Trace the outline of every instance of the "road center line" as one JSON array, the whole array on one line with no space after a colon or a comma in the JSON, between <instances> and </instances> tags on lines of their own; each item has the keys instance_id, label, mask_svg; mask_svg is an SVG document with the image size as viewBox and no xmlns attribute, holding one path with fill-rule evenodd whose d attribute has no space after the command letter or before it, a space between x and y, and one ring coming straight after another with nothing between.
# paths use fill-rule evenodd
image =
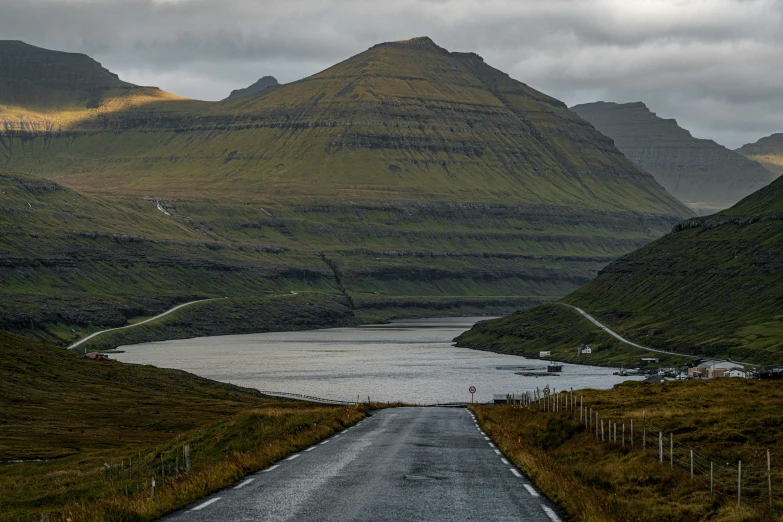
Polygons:
<instances>
[{"instance_id":1,"label":"road center line","mask_svg":"<svg viewBox=\"0 0 783 522\"><path fill-rule=\"evenodd\" d=\"M544 511L550 519L554 522L561 522L561 521L554 511L550 508L542 504L541 506Z\"/></svg>"},{"instance_id":2,"label":"road center line","mask_svg":"<svg viewBox=\"0 0 783 522\"><path fill-rule=\"evenodd\" d=\"M308 452L313 450L317 447L316 446L312 446L308 448L303 451Z\"/></svg>"},{"instance_id":3,"label":"road center line","mask_svg":"<svg viewBox=\"0 0 783 522\"><path fill-rule=\"evenodd\" d=\"M329 442L329 440L326 440L320 443L321 445L325 444Z\"/></svg>"},{"instance_id":4,"label":"road center line","mask_svg":"<svg viewBox=\"0 0 783 522\"><path fill-rule=\"evenodd\" d=\"M494 450L497 455L501 455L501 452L499 450L495 449Z\"/></svg>"},{"instance_id":5,"label":"road center line","mask_svg":"<svg viewBox=\"0 0 783 522\"><path fill-rule=\"evenodd\" d=\"M279 467L279 465L274 465L262 471L263 473L269 472Z\"/></svg>"},{"instance_id":6,"label":"road center line","mask_svg":"<svg viewBox=\"0 0 783 522\"><path fill-rule=\"evenodd\" d=\"M295 454L285 459L288 461L294 460L294 459L299 457L301 455L299 454Z\"/></svg>"},{"instance_id":7,"label":"road center line","mask_svg":"<svg viewBox=\"0 0 783 522\"><path fill-rule=\"evenodd\" d=\"M242 482L233 488L234 489L239 489L254 481L255 480L253 477Z\"/></svg>"},{"instance_id":8,"label":"road center line","mask_svg":"<svg viewBox=\"0 0 783 522\"><path fill-rule=\"evenodd\" d=\"M485 436L484 435L484 439L488 441L490 440L490 438Z\"/></svg>"},{"instance_id":9,"label":"road center line","mask_svg":"<svg viewBox=\"0 0 783 522\"><path fill-rule=\"evenodd\" d=\"M509 463L506 458L501 458L502 463L506 465L510 464Z\"/></svg>"},{"instance_id":10,"label":"road center line","mask_svg":"<svg viewBox=\"0 0 783 522\"><path fill-rule=\"evenodd\" d=\"M493 448L495 448L495 445L491 442L489 442L489 446Z\"/></svg>"},{"instance_id":11,"label":"road center line","mask_svg":"<svg viewBox=\"0 0 783 522\"><path fill-rule=\"evenodd\" d=\"M516 477L520 478L523 476L514 468L510 468L510 470Z\"/></svg>"},{"instance_id":12,"label":"road center line","mask_svg":"<svg viewBox=\"0 0 783 522\"><path fill-rule=\"evenodd\" d=\"M536 497L540 496L539 495L538 492L536 492L534 488L528 484L524 484L524 488L529 492L531 496Z\"/></svg>"},{"instance_id":13,"label":"road center line","mask_svg":"<svg viewBox=\"0 0 783 522\"><path fill-rule=\"evenodd\" d=\"M217 497L205 502L198 506L192 509L191 511L197 511L202 509L220 500L221 498L222 497Z\"/></svg>"}]
</instances>

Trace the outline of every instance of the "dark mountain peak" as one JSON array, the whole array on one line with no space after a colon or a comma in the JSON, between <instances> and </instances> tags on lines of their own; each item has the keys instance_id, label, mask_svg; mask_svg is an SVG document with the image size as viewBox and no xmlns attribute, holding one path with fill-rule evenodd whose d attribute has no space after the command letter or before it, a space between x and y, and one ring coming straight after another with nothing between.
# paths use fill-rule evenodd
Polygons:
<instances>
[{"instance_id":1,"label":"dark mountain peak","mask_svg":"<svg viewBox=\"0 0 783 522\"><path fill-rule=\"evenodd\" d=\"M694 138L689 131L679 126L675 119L660 118L642 102L620 104L616 103L599 102L573 106L571 110L590 122L597 130L613 139L616 145L626 156L643 169L651 173L668 191L699 212L710 213L726 208L769 183L775 177L755 161L751 161L711 140Z\"/></svg>"},{"instance_id":2,"label":"dark mountain peak","mask_svg":"<svg viewBox=\"0 0 783 522\"><path fill-rule=\"evenodd\" d=\"M239 98L260 92L272 87L280 85L274 76L264 76L253 84L246 88L233 90L225 100L229 100Z\"/></svg>"},{"instance_id":3,"label":"dark mountain peak","mask_svg":"<svg viewBox=\"0 0 783 522\"><path fill-rule=\"evenodd\" d=\"M98 62L84 54L49 50L33 46L17 40L1 40L0 45L0 77L14 81L27 81L60 89L133 87L133 85L123 81L115 74L106 69Z\"/></svg>"}]
</instances>

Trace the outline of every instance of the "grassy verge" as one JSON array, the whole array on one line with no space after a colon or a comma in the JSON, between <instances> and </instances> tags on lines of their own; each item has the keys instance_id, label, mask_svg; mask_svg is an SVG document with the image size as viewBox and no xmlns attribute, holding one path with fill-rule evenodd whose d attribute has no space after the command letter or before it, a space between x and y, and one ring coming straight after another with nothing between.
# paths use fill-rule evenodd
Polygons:
<instances>
[{"instance_id":1,"label":"grassy verge","mask_svg":"<svg viewBox=\"0 0 783 522\"><path fill-rule=\"evenodd\" d=\"M116 363L101 363L77 359L73 353L0 331L0 521L41 520L41 513L49 513L50 520L93 521L150 520L228 485L247 474L326 437L364 417L364 408L329 406L264 397L253 391L204 379L183 372ZM192 472L183 472L182 445L191 447ZM154 499L149 484L154 476L157 486Z\"/></svg>"},{"instance_id":2,"label":"grassy verge","mask_svg":"<svg viewBox=\"0 0 783 522\"><path fill-rule=\"evenodd\" d=\"M626 424L627 436L625 447L619 434L617 444L602 441L579 422L579 411L556 413L541 411L535 406L529 408L508 406L472 406L483 429L506 455L518 465L547 496L560 505L576 520L595 521L766 521L783 519L783 395L778 382L725 380L656 384L630 383L604 391L588 390L578 392L584 399L585 407L599 412L601 418ZM658 462L658 433L648 434L648 448L643 452L639 446L643 411L648 423L675 437L674 466L670 468L668 437L664 446L664 464ZM709 494L709 474L697 461L694 479L690 478L688 447L695 448L704 462L714 462L715 494ZM769 501L766 468L766 450L772 454L773 503ZM737 463L741 459L743 464L743 503L737 506ZM635 446L630 448L630 419L635 421Z\"/></svg>"}]
</instances>

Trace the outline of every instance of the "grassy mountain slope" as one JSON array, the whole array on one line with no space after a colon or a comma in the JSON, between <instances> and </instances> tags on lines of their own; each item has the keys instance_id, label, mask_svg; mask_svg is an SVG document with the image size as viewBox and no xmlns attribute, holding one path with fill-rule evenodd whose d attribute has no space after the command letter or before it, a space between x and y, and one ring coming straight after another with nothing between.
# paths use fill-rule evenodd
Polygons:
<instances>
[{"instance_id":1,"label":"grassy mountain slope","mask_svg":"<svg viewBox=\"0 0 783 522\"><path fill-rule=\"evenodd\" d=\"M777 175L783 174L783 133L777 133L761 139L754 143L747 144L736 150L736 152L752 160L759 162L766 168Z\"/></svg>"},{"instance_id":2,"label":"grassy mountain slope","mask_svg":"<svg viewBox=\"0 0 783 522\"><path fill-rule=\"evenodd\" d=\"M195 500L312 443L363 417L363 411L259 396L257 392L211 381L184 372L151 367L80 360L71 352L0 331L0 521L35 520L47 519L41 513L51 514L51 520L149 520ZM190 474L176 472L176 453L184 443L191 445L193 470ZM154 474L158 487L154 499L150 499L149 480ZM166 477L161 477L161 462L166 466Z\"/></svg>"},{"instance_id":3,"label":"grassy mountain slope","mask_svg":"<svg viewBox=\"0 0 783 522\"><path fill-rule=\"evenodd\" d=\"M694 138L688 131L678 126L676 120L659 118L641 102L624 104L598 102L576 106L571 109L587 120L603 133L613 139L618 148L637 165L653 175L664 188L692 208L702 213L711 213L729 207L741 199L771 182L775 176L755 162L710 140Z\"/></svg>"},{"instance_id":4,"label":"grassy mountain slope","mask_svg":"<svg viewBox=\"0 0 783 522\"><path fill-rule=\"evenodd\" d=\"M733 207L713 216L688 219L677 226L672 233L608 265L596 279L566 297L563 301L580 307L617 331L640 344L701 356L727 358L761 364L783 364L783 191L783 178L749 196ZM503 320L483 322L459 338L460 345L491 349L501 345L507 350L529 353L540 347L544 331L551 335L548 345L575 352L578 342L591 341L610 345L572 311L559 306L553 314L555 305L515 313ZM599 353L580 357L585 362L602 357Z\"/></svg>"},{"instance_id":5,"label":"grassy mountain slope","mask_svg":"<svg viewBox=\"0 0 783 522\"><path fill-rule=\"evenodd\" d=\"M66 332L87 325L116 326L127 317L144 316L192 297L265 298L265 292L318 292L349 305L355 317L494 312L559 298L590 280L605 263L662 235L691 212L627 159L606 138L560 103L488 66L474 53L451 53L423 38L378 45L312 77L237 99L214 103L180 99L157 90L112 87L95 108L49 110L50 127L26 120L0 133L0 161L16 173L0 179L7 189L0 224L7 232L1 245L9 261L0 276L7 279L6 291L24 305L7 311L15 328L51 329L53 312L69 302L74 312L56 320ZM60 182L59 189L41 193L24 188L39 177ZM23 73L46 83L38 67ZM16 112L0 112L0 120L18 121ZM91 61L94 77L104 70Z\"/></svg>"}]
</instances>

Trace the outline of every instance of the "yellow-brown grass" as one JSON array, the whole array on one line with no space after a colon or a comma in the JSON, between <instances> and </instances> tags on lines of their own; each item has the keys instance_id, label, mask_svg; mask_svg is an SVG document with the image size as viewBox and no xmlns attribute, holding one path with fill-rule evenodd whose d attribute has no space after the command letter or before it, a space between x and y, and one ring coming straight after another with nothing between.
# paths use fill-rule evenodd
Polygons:
<instances>
[{"instance_id":1,"label":"yellow-brown grass","mask_svg":"<svg viewBox=\"0 0 783 522\"><path fill-rule=\"evenodd\" d=\"M619 433L617 445L601 442L579 422L579 412L549 413L535 407L517 408L510 406L472 406L483 429L512 461L519 466L548 497L562 506L577 521L692 521L697 520L732 521L759 520L783 520L783 416L783 392L779 383L725 379L710 382L691 382L648 385L637 383L604 391L586 390L575 393L575 397L584 396L585 407L599 411L601 418L626 424L626 445L623 449ZM664 452L664 465L658 463L658 433L648 434L648 448L643 452L639 447L643 411L647 420L667 433L674 433L674 441L695 448L715 465L716 474L726 483L731 476L736 481L736 461L742 458L746 482L742 505L738 506L736 487L719 487L714 495L709 493L709 476L698 473L692 481L688 470L676 464L670 469L667 442ZM766 449L772 450L774 501L770 506L766 485ZM630 418L635 422L635 448L630 447Z\"/></svg>"}]
</instances>

